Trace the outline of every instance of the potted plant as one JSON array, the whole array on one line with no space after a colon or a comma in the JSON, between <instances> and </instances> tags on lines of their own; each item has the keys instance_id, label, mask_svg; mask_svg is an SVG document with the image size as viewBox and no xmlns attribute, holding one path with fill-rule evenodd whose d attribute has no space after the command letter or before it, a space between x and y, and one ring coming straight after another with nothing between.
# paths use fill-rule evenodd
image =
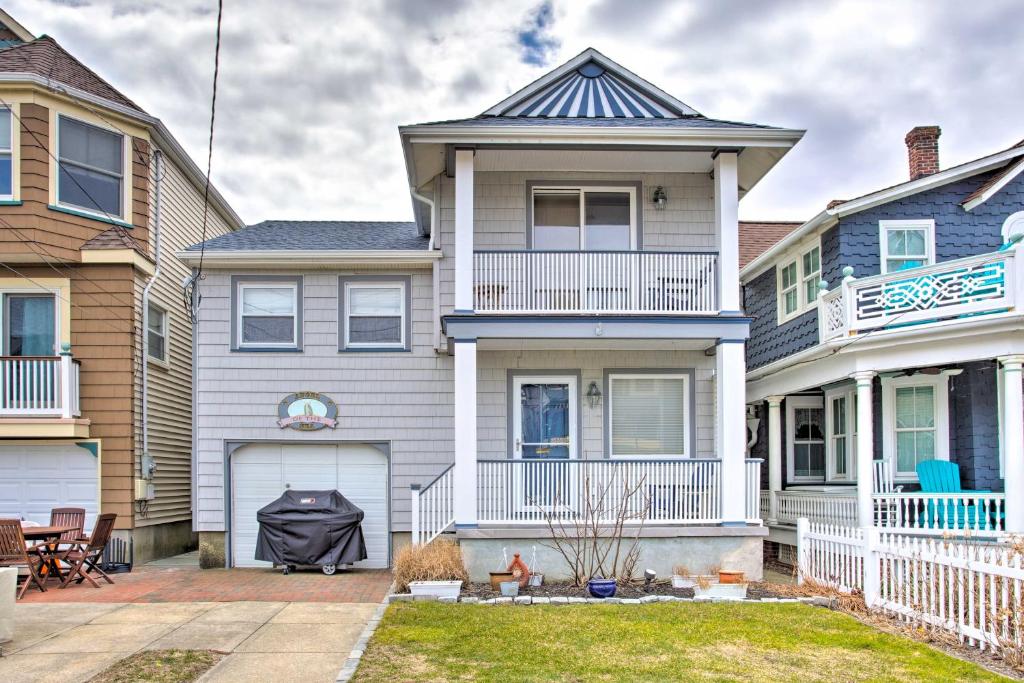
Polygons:
<instances>
[{"instance_id":1,"label":"potted plant","mask_svg":"<svg viewBox=\"0 0 1024 683\"><path fill-rule=\"evenodd\" d=\"M687 566L680 564L673 567L672 587L676 589L681 589L694 588L696 585L696 580L692 577Z\"/></svg>"},{"instance_id":2,"label":"potted plant","mask_svg":"<svg viewBox=\"0 0 1024 683\"><path fill-rule=\"evenodd\" d=\"M587 584L588 591L590 595L596 598L609 598L614 596L616 592L616 580L597 577L588 579Z\"/></svg>"},{"instance_id":3,"label":"potted plant","mask_svg":"<svg viewBox=\"0 0 1024 683\"><path fill-rule=\"evenodd\" d=\"M463 583L469 580L458 545L446 539L436 539L430 543L422 546L407 546L401 550L396 558L394 576L397 589L401 591L407 590L416 596L458 597Z\"/></svg>"}]
</instances>

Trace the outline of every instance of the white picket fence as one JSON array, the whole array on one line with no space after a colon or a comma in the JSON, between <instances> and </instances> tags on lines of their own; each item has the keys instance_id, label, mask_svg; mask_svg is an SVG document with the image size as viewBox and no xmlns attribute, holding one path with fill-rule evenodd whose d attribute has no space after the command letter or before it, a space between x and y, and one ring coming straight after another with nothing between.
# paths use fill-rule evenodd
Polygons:
<instances>
[{"instance_id":1,"label":"white picket fence","mask_svg":"<svg viewBox=\"0 0 1024 683\"><path fill-rule=\"evenodd\" d=\"M876 528L853 528L814 524L800 518L797 525L799 581L810 579L845 592L861 591L867 605L908 622L949 632L963 643L983 649L1018 648L1024 646L1024 556L1010 544L913 537L885 532Z\"/></svg>"}]
</instances>

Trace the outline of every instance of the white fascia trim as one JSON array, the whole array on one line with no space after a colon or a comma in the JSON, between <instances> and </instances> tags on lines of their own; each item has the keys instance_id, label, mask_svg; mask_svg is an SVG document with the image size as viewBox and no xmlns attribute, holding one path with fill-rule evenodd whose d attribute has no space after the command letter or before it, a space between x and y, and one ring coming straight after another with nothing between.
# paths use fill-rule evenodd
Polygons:
<instances>
[{"instance_id":1,"label":"white fascia trim","mask_svg":"<svg viewBox=\"0 0 1024 683\"><path fill-rule=\"evenodd\" d=\"M791 148L802 138L805 131L796 129L679 128L617 127L611 130L596 126L453 126L414 125L399 128L401 136L411 144L459 144L472 145L493 144L548 145L568 144L635 145L641 142L645 145L660 146L740 147L770 147Z\"/></svg>"},{"instance_id":2,"label":"white fascia trim","mask_svg":"<svg viewBox=\"0 0 1024 683\"><path fill-rule=\"evenodd\" d=\"M245 250L219 251L206 250L202 258L205 265L217 266L256 265L266 266L278 264L289 265L309 264L314 265L359 265L382 264L407 265L414 264L429 264L442 258L442 251L408 250L316 251L304 250L249 251ZM175 256L189 265L198 265L201 251L178 251Z\"/></svg>"},{"instance_id":3,"label":"white fascia trim","mask_svg":"<svg viewBox=\"0 0 1024 683\"><path fill-rule=\"evenodd\" d=\"M91 94L69 85L50 80L33 73L5 73L0 78L0 83L25 83L35 85L55 93L79 100L114 112L118 115L149 127L153 131L154 142L181 167L194 186L200 191L204 189L206 176L161 121L157 118L108 99ZM211 184L209 193L211 204L233 228L243 227L245 223L229 205L216 188Z\"/></svg>"},{"instance_id":4,"label":"white fascia trim","mask_svg":"<svg viewBox=\"0 0 1024 683\"><path fill-rule=\"evenodd\" d=\"M789 248L793 243L804 237L813 230L826 229L835 223L840 218L891 201L997 168L1006 162L1015 158L1024 156L1024 147L1016 147L913 181L908 182L838 205L832 209L822 212L795 230L752 261L741 272L741 282L746 283L764 271L768 266L773 264L777 255Z\"/></svg>"},{"instance_id":5,"label":"white fascia trim","mask_svg":"<svg viewBox=\"0 0 1024 683\"><path fill-rule=\"evenodd\" d=\"M984 203L997 193L1024 170L1024 161L1020 161L1006 173L995 183L980 195L962 204L965 211L969 211Z\"/></svg>"},{"instance_id":6,"label":"white fascia trim","mask_svg":"<svg viewBox=\"0 0 1024 683\"><path fill-rule=\"evenodd\" d=\"M678 113L684 116L700 116L699 112L622 66L608 58L593 48L587 48L577 56L524 87L484 112L482 116L500 116L504 112L535 94L557 80L591 60L596 62L608 70L639 87L655 97L676 108Z\"/></svg>"}]
</instances>

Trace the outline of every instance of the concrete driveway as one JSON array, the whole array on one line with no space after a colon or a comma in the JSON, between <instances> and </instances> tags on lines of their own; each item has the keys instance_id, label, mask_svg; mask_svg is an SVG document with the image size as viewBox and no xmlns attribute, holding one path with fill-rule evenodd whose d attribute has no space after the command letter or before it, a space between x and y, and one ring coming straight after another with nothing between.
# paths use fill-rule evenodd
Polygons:
<instances>
[{"instance_id":1,"label":"concrete driveway","mask_svg":"<svg viewBox=\"0 0 1024 683\"><path fill-rule=\"evenodd\" d=\"M333 681L375 610L377 603L239 602L89 603L17 604L16 609L16 640L1 646L5 657L0 658L0 680L8 682L44 680L84 681L124 657L143 649L208 649L231 653L200 679L204 683L305 681Z\"/></svg>"}]
</instances>

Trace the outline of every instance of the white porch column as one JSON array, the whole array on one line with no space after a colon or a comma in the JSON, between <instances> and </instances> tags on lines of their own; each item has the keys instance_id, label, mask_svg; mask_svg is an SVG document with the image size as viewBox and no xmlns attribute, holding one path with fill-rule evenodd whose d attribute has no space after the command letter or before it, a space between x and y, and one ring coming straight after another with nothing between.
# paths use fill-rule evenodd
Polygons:
<instances>
[{"instance_id":1,"label":"white porch column","mask_svg":"<svg viewBox=\"0 0 1024 683\"><path fill-rule=\"evenodd\" d=\"M1002 416L1004 472L1005 508L1005 531L1017 534L1024 533L1024 383L1022 383L1022 366L1024 366L1024 356L1017 355L999 358L1003 374L1003 387Z\"/></svg>"},{"instance_id":2,"label":"white porch column","mask_svg":"<svg viewBox=\"0 0 1024 683\"><path fill-rule=\"evenodd\" d=\"M719 151L714 158L714 210L718 253L718 309L725 312L740 312L739 289L738 198L737 152L733 151Z\"/></svg>"},{"instance_id":3,"label":"white porch column","mask_svg":"<svg viewBox=\"0 0 1024 683\"><path fill-rule=\"evenodd\" d=\"M455 312L472 312L474 307L473 299L474 199L474 149L456 149L455 154Z\"/></svg>"},{"instance_id":4,"label":"white porch column","mask_svg":"<svg viewBox=\"0 0 1024 683\"><path fill-rule=\"evenodd\" d=\"M873 450L874 446L873 429L873 402L872 397L874 372L870 371L857 372L852 377L856 382L857 408L856 420L857 428L857 471L858 527L870 527L874 525L873 504L872 496L873 490Z\"/></svg>"},{"instance_id":5,"label":"white porch column","mask_svg":"<svg viewBox=\"0 0 1024 683\"><path fill-rule=\"evenodd\" d=\"M745 468L746 444L745 374L744 340L720 339L716 349L716 402L717 406L716 441L721 461L722 509L722 520L725 525L745 525L746 475Z\"/></svg>"},{"instance_id":6,"label":"white porch column","mask_svg":"<svg viewBox=\"0 0 1024 683\"><path fill-rule=\"evenodd\" d=\"M767 523L772 524L777 523L779 502L778 495L782 487L782 462L781 404L784 396L768 396L767 400L768 404L768 453L770 505Z\"/></svg>"},{"instance_id":7,"label":"white porch column","mask_svg":"<svg viewBox=\"0 0 1024 683\"><path fill-rule=\"evenodd\" d=\"M469 340L454 339L454 446L455 452L453 473L454 495L454 514L456 526L476 526L477 520L477 344L475 339Z\"/></svg>"}]
</instances>

